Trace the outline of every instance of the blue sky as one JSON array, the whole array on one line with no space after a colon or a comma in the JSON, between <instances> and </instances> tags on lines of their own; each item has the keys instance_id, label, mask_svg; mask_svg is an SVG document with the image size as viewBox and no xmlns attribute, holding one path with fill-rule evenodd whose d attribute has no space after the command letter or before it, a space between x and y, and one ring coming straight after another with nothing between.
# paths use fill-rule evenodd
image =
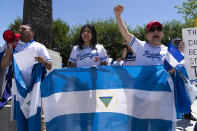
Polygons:
<instances>
[{"instance_id":1,"label":"blue sky","mask_svg":"<svg viewBox=\"0 0 197 131\"><path fill-rule=\"evenodd\" d=\"M87 20L108 19L106 18L114 17L113 7L118 4L124 5L125 9L122 15L124 21L134 29L137 25L141 26L147 23L152 20L157 20L161 22L165 22L174 19L183 21L182 15L177 13L177 9L174 8L175 5L181 6L183 0L53 0L53 19L59 18L67 23L71 26L82 24L85 24ZM1 45L4 41L2 36L4 31L8 28L9 24L14 22L17 17L22 17L23 13L23 0L1 0L0 5L0 43Z\"/></svg>"}]
</instances>

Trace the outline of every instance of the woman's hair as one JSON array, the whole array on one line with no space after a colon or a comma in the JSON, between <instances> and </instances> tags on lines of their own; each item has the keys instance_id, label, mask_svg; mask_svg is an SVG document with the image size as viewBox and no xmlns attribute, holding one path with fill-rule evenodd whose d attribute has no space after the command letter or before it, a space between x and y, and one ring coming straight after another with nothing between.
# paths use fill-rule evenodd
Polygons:
<instances>
[{"instance_id":1,"label":"woman's hair","mask_svg":"<svg viewBox=\"0 0 197 131\"><path fill-rule=\"evenodd\" d=\"M85 24L82 28L80 33L79 40L79 49L83 49L83 46L84 42L81 36L82 36L83 29L86 27L89 27L91 31L92 35L91 43L90 46L94 49L96 49L96 47L95 47L97 43L97 37L96 30L94 26L89 24Z\"/></svg>"}]
</instances>

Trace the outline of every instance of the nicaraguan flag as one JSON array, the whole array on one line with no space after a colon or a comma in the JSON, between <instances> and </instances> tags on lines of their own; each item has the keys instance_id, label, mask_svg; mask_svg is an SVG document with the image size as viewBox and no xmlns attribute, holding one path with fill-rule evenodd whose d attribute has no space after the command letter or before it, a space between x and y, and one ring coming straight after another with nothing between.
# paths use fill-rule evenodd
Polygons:
<instances>
[{"instance_id":1,"label":"nicaraguan flag","mask_svg":"<svg viewBox=\"0 0 197 131\"><path fill-rule=\"evenodd\" d=\"M42 83L41 87L41 91L43 110L45 118L47 131L124 131L165 131L176 130L176 115L174 93L174 85L172 80L168 73L164 70L163 66L122 66L117 67L109 66L103 66L98 69L93 67L91 68L70 68L53 70L45 79Z\"/></svg>"},{"instance_id":2,"label":"nicaraguan flag","mask_svg":"<svg viewBox=\"0 0 197 131\"><path fill-rule=\"evenodd\" d=\"M178 49L171 44L173 43L169 43L168 48L168 49L164 63L164 69L165 67L166 71L169 71L174 67L179 64L180 64L180 63L184 58L184 57Z\"/></svg>"},{"instance_id":3,"label":"nicaraguan flag","mask_svg":"<svg viewBox=\"0 0 197 131\"><path fill-rule=\"evenodd\" d=\"M3 80L0 80L1 81L3 82L0 84L1 85L3 86L1 87L0 88L2 89L1 91L3 92L0 92L1 97L0 98L0 108L2 108L5 104L9 103L7 102L11 99L11 95L12 79L12 65L10 66L6 69L5 70L4 74L0 74L3 75L4 75ZM0 70L3 70L2 67Z\"/></svg>"},{"instance_id":4,"label":"nicaraguan flag","mask_svg":"<svg viewBox=\"0 0 197 131\"><path fill-rule=\"evenodd\" d=\"M29 86L26 86L25 82L24 82L20 71L13 57L13 63L14 73L16 84L16 88L13 89L14 109L14 118L15 120L16 118L18 131L40 131L41 129L41 98L40 87L42 72L42 64L37 64L33 66L31 81Z\"/></svg>"},{"instance_id":5,"label":"nicaraguan flag","mask_svg":"<svg viewBox=\"0 0 197 131\"><path fill-rule=\"evenodd\" d=\"M12 81L12 66L11 66L8 68L1 68L1 65L0 67L0 76L1 74L0 79L0 108L1 108L6 104L7 104L11 97L11 93ZM2 44L4 45L0 45L0 61L1 63L2 56L3 56L5 52L6 44Z\"/></svg>"}]
</instances>

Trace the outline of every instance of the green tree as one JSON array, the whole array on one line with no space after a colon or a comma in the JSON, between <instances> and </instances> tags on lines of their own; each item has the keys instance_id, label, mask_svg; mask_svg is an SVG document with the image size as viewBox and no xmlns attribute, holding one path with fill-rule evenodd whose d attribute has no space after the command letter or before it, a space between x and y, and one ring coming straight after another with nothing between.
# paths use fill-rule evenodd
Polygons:
<instances>
[{"instance_id":1,"label":"green tree","mask_svg":"<svg viewBox=\"0 0 197 131\"><path fill-rule=\"evenodd\" d=\"M115 20L112 18L110 18L105 20L99 19L95 21L91 21L92 25L93 23L95 27L97 32L98 42L98 43L103 45L107 51L111 54L112 58L116 59L116 54L119 53L121 53L122 49L122 42L123 40L117 25Z\"/></svg>"},{"instance_id":2,"label":"green tree","mask_svg":"<svg viewBox=\"0 0 197 131\"><path fill-rule=\"evenodd\" d=\"M18 33L18 31L19 27L22 22L22 18L18 17L16 18L18 19L14 20L14 23L11 23L8 28L8 29L13 31L14 33Z\"/></svg>"},{"instance_id":3,"label":"green tree","mask_svg":"<svg viewBox=\"0 0 197 131\"><path fill-rule=\"evenodd\" d=\"M62 57L62 62L66 64L68 57L69 57L68 54L70 50L66 50L69 48L69 39L70 41L69 32L70 26L65 22L60 19L59 19L52 21L52 31L53 35L52 44L52 49L59 52Z\"/></svg>"},{"instance_id":4,"label":"green tree","mask_svg":"<svg viewBox=\"0 0 197 131\"><path fill-rule=\"evenodd\" d=\"M178 9L178 13L183 14L183 16L185 19L185 21L188 27L194 27L195 21L196 16L197 18L197 1L195 0L187 0L182 2L182 6L176 6L174 7Z\"/></svg>"},{"instance_id":5,"label":"green tree","mask_svg":"<svg viewBox=\"0 0 197 131\"><path fill-rule=\"evenodd\" d=\"M164 22L163 24L163 28L164 36L162 40L162 44L163 42L167 47L168 45L168 43L173 39L177 37L182 38L182 29L185 28L185 24L184 24L179 21L175 20L170 20L172 21Z\"/></svg>"}]
</instances>

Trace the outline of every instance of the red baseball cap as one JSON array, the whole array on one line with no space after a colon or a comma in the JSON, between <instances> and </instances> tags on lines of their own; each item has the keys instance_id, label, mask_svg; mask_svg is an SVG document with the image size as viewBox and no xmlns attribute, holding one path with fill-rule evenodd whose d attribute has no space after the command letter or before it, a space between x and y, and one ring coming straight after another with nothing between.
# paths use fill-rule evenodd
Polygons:
<instances>
[{"instance_id":1,"label":"red baseball cap","mask_svg":"<svg viewBox=\"0 0 197 131\"><path fill-rule=\"evenodd\" d=\"M146 32L149 32L150 28L154 25L159 25L157 26L162 27L162 24L159 22L155 20L152 21L148 23L146 28Z\"/></svg>"}]
</instances>

